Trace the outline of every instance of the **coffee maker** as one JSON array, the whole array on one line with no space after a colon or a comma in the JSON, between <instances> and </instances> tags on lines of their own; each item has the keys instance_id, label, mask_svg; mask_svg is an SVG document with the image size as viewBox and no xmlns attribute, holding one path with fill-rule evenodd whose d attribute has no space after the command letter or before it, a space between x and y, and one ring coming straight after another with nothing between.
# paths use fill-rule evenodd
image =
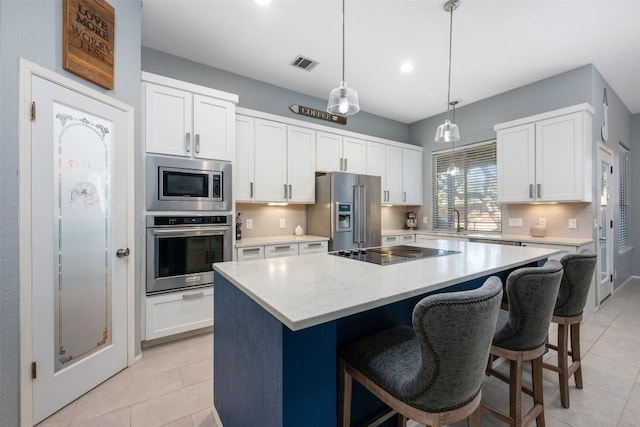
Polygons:
<instances>
[{"instance_id":1,"label":"coffee maker","mask_svg":"<svg viewBox=\"0 0 640 427\"><path fill-rule=\"evenodd\" d=\"M412 230L417 228L417 217L415 212L407 212L406 215L406 221L405 219L406 228Z\"/></svg>"}]
</instances>

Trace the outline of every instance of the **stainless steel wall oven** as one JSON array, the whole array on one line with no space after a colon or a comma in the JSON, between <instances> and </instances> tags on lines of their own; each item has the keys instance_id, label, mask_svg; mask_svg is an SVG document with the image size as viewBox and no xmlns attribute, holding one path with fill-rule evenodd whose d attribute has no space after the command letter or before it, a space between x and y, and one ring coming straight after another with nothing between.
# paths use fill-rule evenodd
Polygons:
<instances>
[{"instance_id":1,"label":"stainless steel wall oven","mask_svg":"<svg viewBox=\"0 0 640 427\"><path fill-rule=\"evenodd\" d=\"M213 275L212 264L216 262L228 261L232 259L232 217L229 213L224 215L198 216L147 215L146 254L146 291L147 295L181 290L213 284Z\"/></svg>"}]
</instances>

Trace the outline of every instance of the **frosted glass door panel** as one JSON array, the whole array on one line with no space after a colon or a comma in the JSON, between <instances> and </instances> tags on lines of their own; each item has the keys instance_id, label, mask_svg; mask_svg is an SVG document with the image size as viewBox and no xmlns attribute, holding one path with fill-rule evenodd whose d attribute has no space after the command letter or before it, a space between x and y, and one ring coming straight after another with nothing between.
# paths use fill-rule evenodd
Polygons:
<instances>
[{"instance_id":1,"label":"frosted glass door panel","mask_svg":"<svg viewBox=\"0 0 640 427\"><path fill-rule=\"evenodd\" d=\"M55 103L54 108L54 164L52 181L54 202L55 248L57 270L54 275L55 312L55 372L65 368L106 346L111 344L111 285L110 274L111 232L109 228L111 211L111 143L113 124L107 120Z\"/></svg>"}]
</instances>

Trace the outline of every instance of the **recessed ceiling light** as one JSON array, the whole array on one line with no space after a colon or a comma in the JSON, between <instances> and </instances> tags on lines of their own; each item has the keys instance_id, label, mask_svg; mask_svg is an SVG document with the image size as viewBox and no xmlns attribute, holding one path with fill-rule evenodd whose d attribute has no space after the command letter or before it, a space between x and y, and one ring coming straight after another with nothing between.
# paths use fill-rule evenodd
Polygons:
<instances>
[{"instance_id":1,"label":"recessed ceiling light","mask_svg":"<svg viewBox=\"0 0 640 427\"><path fill-rule=\"evenodd\" d=\"M269 4L270 4L271 0L253 0L256 4L261 6L265 6Z\"/></svg>"},{"instance_id":2,"label":"recessed ceiling light","mask_svg":"<svg viewBox=\"0 0 640 427\"><path fill-rule=\"evenodd\" d=\"M400 69L402 73L408 73L412 71L413 71L414 66L413 65L410 61L404 61L401 65Z\"/></svg>"}]
</instances>

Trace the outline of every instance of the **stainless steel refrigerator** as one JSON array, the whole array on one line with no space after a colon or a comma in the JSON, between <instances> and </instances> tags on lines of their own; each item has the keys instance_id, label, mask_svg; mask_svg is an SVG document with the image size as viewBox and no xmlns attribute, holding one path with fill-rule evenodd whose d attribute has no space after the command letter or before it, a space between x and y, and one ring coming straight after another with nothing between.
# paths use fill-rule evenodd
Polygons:
<instances>
[{"instance_id":1,"label":"stainless steel refrigerator","mask_svg":"<svg viewBox=\"0 0 640 427\"><path fill-rule=\"evenodd\" d=\"M334 172L316 176L316 203L307 207L307 228L309 234L329 237L329 251L381 246L381 178L377 176L362 175L339 172Z\"/></svg>"}]
</instances>

